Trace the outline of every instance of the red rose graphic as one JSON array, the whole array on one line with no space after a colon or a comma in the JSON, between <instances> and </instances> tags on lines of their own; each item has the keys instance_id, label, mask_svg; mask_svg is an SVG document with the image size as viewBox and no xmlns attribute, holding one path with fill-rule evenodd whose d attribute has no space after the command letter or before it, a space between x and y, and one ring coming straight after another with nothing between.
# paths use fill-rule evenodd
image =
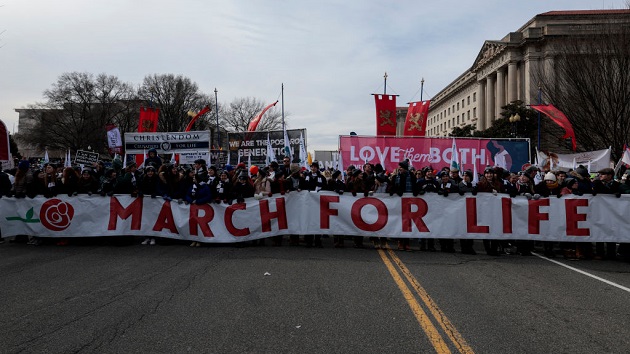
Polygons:
<instances>
[{"instance_id":1,"label":"red rose graphic","mask_svg":"<svg viewBox=\"0 0 630 354\"><path fill-rule=\"evenodd\" d=\"M58 199L52 199L45 202L40 209L40 219L42 224L48 229L54 231L62 231L69 227L74 214L74 210L71 204L70 204Z\"/></svg>"}]
</instances>

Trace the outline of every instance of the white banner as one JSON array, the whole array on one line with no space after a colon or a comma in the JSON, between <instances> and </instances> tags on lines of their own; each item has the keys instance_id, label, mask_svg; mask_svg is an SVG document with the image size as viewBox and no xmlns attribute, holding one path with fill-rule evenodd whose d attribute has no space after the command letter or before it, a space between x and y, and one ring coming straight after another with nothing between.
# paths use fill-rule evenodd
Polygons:
<instances>
[{"instance_id":1,"label":"white banner","mask_svg":"<svg viewBox=\"0 0 630 354\"><path fill-rule=\"evenodd\" d=\"M589 172L596 172L602 169L611 167L611 149L609 149L584 152L573 154L558 154L551 152L547 152L537 151L539 168L540 166L542 170L549 169L551 163L553 170L560 170L567 171L581 165L586 167L590 166Z\"/></svg>"},{"instance_id":2,"label":"white banner","mask_svg":"<svg viewBox=\"0 0 630 354\"><path fill-rule=\"evenodd\" d=\"M150 133L146 132L138 133L125 133L125 152L128 154L140 154L149 149L155 148L159 154L166 154L201 151L210 151L210 131L191 131L189 132L158 132Z\"/></svg>"},{"instance_id":3,"label":"white banner","mask_svg":"<svg viewBox=\"0 0 630 354\"><path fill-rule=\"evenodd\" d=\"M209 160L209 151L199 151L195 152L191 152L183 153L179 154L179 163L182 164L193 164L195 160L202 159L204 159L207 163L211 162Z\"/></svg>"},{"instance_id":4,"label":"white banner","mask_svg":"<svg viewBox=\"0 0 630 354\"><path fill-rule=\"evenodd\" d=\"M356 197L325 192L320 193L301 191L259 200L250 197L245 203L229 205L225 204L189 205L149 198L135 198L125 195L117 195L112 197L88 196L24 199L0 198L0 229L2 236L29 235L49 237L71 237L137 235L152 236L208 242L236 242L287 234L321 234L420 238L522 239L551 241L586 242L605 241L630 242L626 226L627 212L630 208L630 195L624 195L620 198L610 195L582 196L529 200L523 197L510 198L505 195L484 194L446 197L435 194L429 194L419 197L382 194L377 197Z\"/></svg>"}]
</instances>

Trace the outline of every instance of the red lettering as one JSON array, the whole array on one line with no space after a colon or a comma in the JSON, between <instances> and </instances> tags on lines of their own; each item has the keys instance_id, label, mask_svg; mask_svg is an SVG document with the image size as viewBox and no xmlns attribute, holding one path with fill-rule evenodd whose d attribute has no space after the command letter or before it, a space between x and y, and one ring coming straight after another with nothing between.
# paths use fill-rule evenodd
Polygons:
<instances>
[{"instance_id":1,"label":"red lettering","mask_svg":"<svg viewBox=\"0 0 630 354\"><path fill-rule=\"evenodd\" d=\"M161 231L166 228L172 233L178 234L171 208L171 204L170 201L165 201L163 204L152 231Z\"/></svg>"},{"instance_id":2,"label":"red lettering","mask_svg":"<svg viewBox=\"0 0 630 354\"><path fill-rule=\"evenodd\" d=\"M401 198L402 214L402 232L412 232L412 220L420 232L430 232L426 224L424 223L423 218L428 212L428 206L425 200L418 198L405 198ZM417 206L417 211L412 212L412 206Z\"/></svg>"},{"instance_id":3,"label":"red lettering","mask_svg":"<svg viewBox=\"0 0 630 354\"><path fill-rule=\"evenodd\" d=\"M204 237L214 237L213 233L208 224L213 220L214 216L214 209L208 204L199 205L195 204L190 204L189 223L189 231L190 235L197 236L198 234L198 228L201 228L201 231ZM200 211L203 211L203 216L198 215Z\"/></svg>"},{"instance_id":4,"label":"red lettering","mask_svg":"<svg viewBox=\"0 0 630 354\"><path fill-rule=\"evenodd\" d=\"M367 197L358 199L352 206L351 211L351 217L355 226L364 231L368 231L373 232L380 230L387 225L388 217L388 211L386 206L381 200L374 198ZM378 218L373 224L369 224L364 221L361 215L362 208L367 205L371 205L375 207L377 212Z\"/></svg>"},{"instance_id":5,"label":"red lettering","mask_svg":"<svg viewBox=\"0 0 630 354\"><path fill-rule=\"evenodd\" d=\"M586 228L579 228L578 222L587 220L587 214L578 213L577 210L578 207L588 207L589 199L565 199L566 219L566 232L567 236L590 236L590 229Z\"/></svg>"},{"instance_id":6,"label":"red lettering","mask_svg":"<svg viewBox=\"0 0 630 354\"><path fill-rule=\"evenodd\" d=\"M549 206L550 202L548 198L544 198L537 200L529 200L528 221L528 234L540 234L540 221L545 220L549 220L549 213L541 213L538 209L542 206Z\"/></svg>"},{"instance_id":7,"label":"red lettering","mask_svg":"<svg viewBox=\"0 0 630 354\"><path fill-rule=\"evenodd\" d=\"M477 207L476 198L466 198L466 207L467 229L467 233L489 233L489 226L483 226L477 224Z\"/></svg>"},{"instance_id":8,"label":"red lettering","mask_svg":"<svg viewBox=\"0 0 630 354\"><path fill-rule=\"evenodd\" d=\"M141 228L142 215L143 205L143 198L137 198L126 208L122 207L122 206L116 197L110 197L110 216L108 226L108 230L116 230L118 217L125 220L131 216L131 230L140 230Z\"/></svg>"},{"instance_id":9,"label":"red lettering","mask_svg":"<svg viewBox=\"0 0 630 354\"><path fill-rule=\"evenodd\" d=\"M242 203L234 204L226 208L224 216L224 222L227 229L230 234L234 236L246 236L250 234L249 228L244 228L240 229L235 227L233 223L233 214L238 210L246 210L246 204Z\"/></svg>"},{"instance_id":10,"label":"red lettering","mask_svg":"<svg viewBox=\"0 0 630 354\"><path fill-rule=\"evenodd\" d=\"M261 217L262 229L263 232L270 232L272 228L271 227L271 219L278 219L278 226L279 230L288 229L288 225L286 213L285 202L285 198L276 198L276 212L271 212L269 208L269 200L260 200L259 204Z\"/></svg>"},{"instance_id":11,"label":"red lettering","mask_svg":"<svg viewBox=\"0 0 630 354\"><path fill-rule=\"evenodd\" d=\"M507 234L511 234L512 232L512 202L511 198L502 198L502 209L503 229L503 233Z\"/></svg>"},{"instance_id":12,"label":"red lettering","mask_svg":"<svg viewBox=\"0 0 630 354\"><path fill-rule=\"evenodd\" d=\"M331 203L339 203L339 196L320 196L320 229L330 229L330 216L338 216L338 209L331 209L330 206Z\"/></svg>"}]
</instances>

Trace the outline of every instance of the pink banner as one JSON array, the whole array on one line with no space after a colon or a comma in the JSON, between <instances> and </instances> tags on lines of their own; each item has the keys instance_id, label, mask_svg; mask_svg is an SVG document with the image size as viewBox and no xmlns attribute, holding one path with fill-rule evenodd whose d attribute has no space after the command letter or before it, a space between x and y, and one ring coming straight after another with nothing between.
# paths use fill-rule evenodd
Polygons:
<instances>
[{"instance_id":1,"label":"pink banner","mask_svg":"<svg viewBox=\"0 0 630 354\"><path fill-rule=\"evenodd\" d=\"M406 159L410 160L410 165L416 168L430 166L434 169L439 169L450 166L452 155L452 146L453 138L399 137L347 136L340 136L340 151L343 161L343 166L356 165L360 166L365 163L380 164L388 171L392 171L397 168L399 163ZM473 164L477 164L477 170L481 171L488 166L498 166L514 172L521 170L523 165L529 163L529 141L522 139L479 139L455 138L462 170L468 169L473 170Z\"/></svg>"}]
</instances>

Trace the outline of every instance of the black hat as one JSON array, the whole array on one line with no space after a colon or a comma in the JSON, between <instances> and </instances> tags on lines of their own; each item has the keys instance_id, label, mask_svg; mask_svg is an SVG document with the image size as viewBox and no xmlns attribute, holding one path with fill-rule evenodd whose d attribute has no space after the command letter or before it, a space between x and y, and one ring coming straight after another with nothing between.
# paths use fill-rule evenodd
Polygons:
<instances>
[{"instance_id":1,"label":"black hat","mask_svg":"<svg viewBox=\"0 0 630 354\"><path fill-rule=\"evenodd\" d=\"M336 171L332 173L332 178L333 180L337 178L341 173L341 171L337 170Z\"/></svg>"},{"instance_id":2,"label":"black hat","mask_svg":"<svg viewBox=\"0 0 630 354\"><path fill-rule=\"evenodd\" d=\"M388 181L388 178L386 174L382 172L377 174L376 175L376 179L380 182L382 183Z\"/></svg>"},{"instance_id":3,"label":"black hat","mask_svg":"<svg viewBox=\"0 0 630 354\"><path fill-rule=\"evenodd\" d=\"M196 164L206 165L206 161L203 159L198 159L193 162Z\"/></svg>"},{"instance_id":4,"label":"black hat","mask_svg":"<svg viewBox=\"0 0 630 354\"><path fill-rule=\"evenodd\" d=\"M575 172L581 176L585 178L591 177L590 176L587 169L582 165L580 165L576 168Z\"/></svg>"},{"instance_id":5,"label":"black hat","mask_svg":"<svg viewBox=\"0 0 630 354\"><path fill-rule=\"evenodd\" d=\"M409 169L409 165L407 161L406 160L404 161L399 162L399 166L404 169L407 170Z\"/></svg>"},{"instance_id":6,"label":"black hat","mask_svg":"<svg viewBox=\"0 0 630 354\"><path fill-rule=\"evenodd\" d=\"M374 167L374 169L373 167L374 172L378 174L379 173L384 172L384 170L383 166L379 163L377 163Z\"/></svg>"},{"instance_id":7,"label":"black hat","mask_svg":"<svg viewBox=\"0 0 630 354\"><path fill-rule=\"evenodd\" d=\"M248 176L246 172L242 171L244 172L242 172L238 175L238 179L247 179Z\"/></svg>"},{"instance_id":8,"label":"black hat","mask_svg":"<svg viewBox=\"0 0 630 354\"><path fill-rule=\"evenodd\" d=\"M145 170L145 173L151 171L155 172L156 170L154 166L151 165L147 165L149 166L146 166L144 170Z\"/></svg>"},{"instance_id":9,"label":"black hat","mask_svg":"<svg viewBox=\"0 0 630 354\"><path fill-rule=\"evenodd\" d=\"M313 161L310 166L313 167L317 167L319 170L319 162L317 161Z\"/></svg>"},{"instance_id":10,"label":"black hat","mask_svg":"<svg viewBox=\"0 0 630 354\"><path fill-rule=\"evenodd\" d=\"M568 177L564 181L564 183L567 188L571 188L571 187L573 184L578 182L577 179Z\"/></svg>"},{"instance_id":11,"label":"black hat","mask_svg":"<svg viewBox=\"0 0 630 354\"><path fill-rule=\"evenodd\" d=\"M604 168L597 172L600 174L614 175L614 170L611 168Z\"/></svg>"},{"instance_id":12,"label":"black hat","mask_svg":"<svg viewBox=\"0 0 630 354\"><path fill-rule=\"evenodd\" d=\"M467 176L472 179L474 178L473 173L471 170L467 170L462 173L464 174L462 175Z\"/></svg>"}]
</instances>

